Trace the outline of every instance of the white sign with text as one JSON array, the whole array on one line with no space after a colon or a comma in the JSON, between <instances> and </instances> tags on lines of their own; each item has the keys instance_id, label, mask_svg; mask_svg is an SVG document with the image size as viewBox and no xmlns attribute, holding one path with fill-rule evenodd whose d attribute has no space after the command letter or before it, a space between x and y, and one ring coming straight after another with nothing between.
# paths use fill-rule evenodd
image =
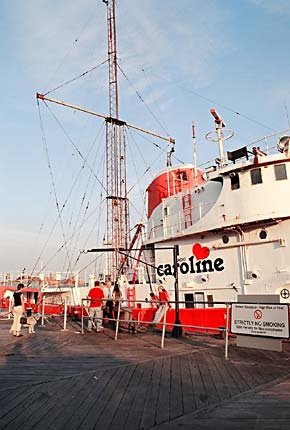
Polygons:
<instances>
[{"instance_id":1,"label":"white sign with text","mask_svg":"<svg viewBox=\"0 0 290 430\"><path fill-rule=\"evenodd\" d=\"M289 316L288 305L280 304L261 304L239 303L233 303L231 306L231 332L235 334L240 334L256 336L260 336L280 338L289 338Z\"/></svg>"}]
</instances>

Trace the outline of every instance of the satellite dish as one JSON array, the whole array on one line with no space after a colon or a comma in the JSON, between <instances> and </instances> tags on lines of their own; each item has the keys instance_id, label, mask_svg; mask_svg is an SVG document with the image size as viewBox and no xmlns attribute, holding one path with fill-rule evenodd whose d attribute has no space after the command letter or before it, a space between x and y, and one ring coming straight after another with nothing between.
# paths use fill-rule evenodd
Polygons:
<instances>
[{"instance_id":1,"label":"satellite dish","mask_svg":"<svg viewBox=\"0 0 290 430\"><path fill-rule=\"evenodd\" d=\"M282 153L288 151L290 146L290 136L284 135L286 136L281 136L278 141L277 146L278 151Z\"/></svg>"}]
</instances>

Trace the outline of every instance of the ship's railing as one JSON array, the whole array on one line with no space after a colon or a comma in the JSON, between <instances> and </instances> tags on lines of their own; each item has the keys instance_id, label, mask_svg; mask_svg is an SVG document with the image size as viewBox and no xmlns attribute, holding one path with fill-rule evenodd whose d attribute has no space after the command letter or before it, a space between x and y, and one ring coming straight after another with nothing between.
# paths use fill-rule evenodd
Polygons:
<instances>
[{"instance_id":1,"label":"ship's railing","mask_svg":"<svg viewBox=\"0 0 290 430\"><path fill-rule=\"evenodd\" d=\"M269 155L277 154L277 145L279 138L285 135L290 135L290 128L273 133L254 140L248 143L246 147L249 153L249 158L250 160L254 158L252 151L253 147L258 148L264 152ZM207 168L214 167L218 168L216 161L216 157L198 165L197 168L201 170L206 172ZM232 164L231 160L226 160L227 164Z\"/></svg>"},{"instance_id":2,"label":"ship's railing","mask_svg":"<svg viewBox=\"0 0 290 430\"><path fill-rule=\"evenodd\" d=\"M158 224L154 224L153 222L150 230L147 235L148 240L157 238L162 237L170 237L179 233L191 227L203 217L213 205L215 202L201 202L196 205L190 206L191 216L185 219L183 210L180 210L162 218L162 222Z\"/></svg>"},{"instance_id":3,"label":"ship's railing","mask_svg":"<svg viewBox=\"0 0 290 430\"><path fill-rule=\"evenodd\" d=\"M79 272L74 273L63 271L44 271L33 274L29 274L28 270L24 273L18 270L9 270L11 271L3 272L5 271L0 272L0 286L12 286L16 287L20 283L29 284L30 287L34 287L38 288L47 285L56 286L63 285L75 285L76 283L79 285L87 285L91 277L94 277L94 274L88 275L86 271L82 272L81 278Z\"/></svg>"},{"instance_id":4,"label":"ship's railing","mask_svg":"<svg viewBox=\"0 0 290 430\"><path fill-rule=\"evenodd\" d=\"M3 306L3 300L0 300L0 318L3 319L11 319L12 317L11 306L12 304L11 299L8 303L8 308L5 304L5 306Z\"/></svg>"}]
</instances>

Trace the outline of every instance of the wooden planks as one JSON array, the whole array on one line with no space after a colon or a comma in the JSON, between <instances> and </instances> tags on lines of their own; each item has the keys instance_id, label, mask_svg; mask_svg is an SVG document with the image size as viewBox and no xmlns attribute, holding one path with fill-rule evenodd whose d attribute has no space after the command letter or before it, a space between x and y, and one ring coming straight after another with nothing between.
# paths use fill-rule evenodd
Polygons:
<instances>
[{"instance_id":1,"label":"wooden planks","mask_svg":"<svg viewBox=\"0 0 290 430\"><path fill-rule=\"evenodd\" d=\"M134 335L122 334L117 342L113 340L112 332L106 329L105 334L89 334L82 336L74 331L61 332L57 324L49 324L34 335L16 339L10 337L6 326L0 325L1 364L0 411L1 429L8 430L42 428L58 430L99 429L137 430L158 427L174 428L174 423L190 415L207 416L209 409L226 404L225 413L235 420L235 412L231 405L236 404L241 395L288 374L288 365L290 357L289 343L282 355L271 353L269 358L265 352L232 348L229 361L225 361L223 354L223 343L207 338L202 343L202 337L184 342L166 338L164 351L160 349L160 336L157 332ZM213 419L223 422L225 417L217 412L211 415ZM262 408L265 396L261 396L257 405L257 410ZM239 399L240 407L246 417L246 408Z\"/></svg>"}]
</instances>

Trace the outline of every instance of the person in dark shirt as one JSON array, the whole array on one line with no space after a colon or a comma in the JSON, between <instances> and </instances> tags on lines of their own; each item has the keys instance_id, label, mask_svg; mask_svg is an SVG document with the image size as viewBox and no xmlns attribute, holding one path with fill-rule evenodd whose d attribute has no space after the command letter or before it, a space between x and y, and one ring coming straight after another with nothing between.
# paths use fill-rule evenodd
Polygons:
<instances>
[{"instance_id":1,"label":"person in dark shirt","mask_svg":"<svg viewBox=\"0 0 290 430\"><path fill-rule=\"evenodd\" d=\"M12 303L12 307L11 307L13 314L13 323L10 329L10 334L11 332L13 336L20 337L24 335L22 334L21 333L21 326L20 319L25 312L24 302L22 290L24 286L21 282L17 287L17 291L13 293Z\"/></svg>"},{"instance_id":2,"label":"person in dark shirt","mask_svg":"<svg viewBox=\"0 0 290 430\"><path fill-rule=\"evenodd\" d=\"M122 294L118 284L116 283L114 287L112 295L113 301L113 306L114 318L117 319L119 304L121 301L122 303Z\"/></svg>"}]
</instances>

